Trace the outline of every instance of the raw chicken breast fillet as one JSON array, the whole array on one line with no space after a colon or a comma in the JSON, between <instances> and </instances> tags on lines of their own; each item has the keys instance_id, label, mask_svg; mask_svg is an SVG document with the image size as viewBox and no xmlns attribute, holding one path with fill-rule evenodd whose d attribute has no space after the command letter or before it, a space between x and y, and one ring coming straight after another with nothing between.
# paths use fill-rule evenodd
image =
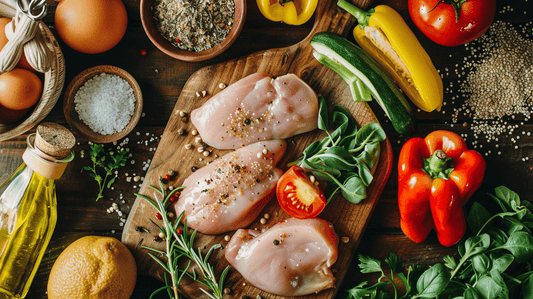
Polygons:
<instances>
[{"instance_id":1,"label":"raw chicken breast fillet","mask_svg":"<svg viewBox=\"0 0 533 299\"><path fill-rule=\"evenodd\" d=\"M262 73L254 73L232 84L211 98L200 107L191 112L191 120L205 143L217 149L233 149L257 142L276 139L285 139L295 135L307 132L317 128L319 103L316 93L302 80L292 73L273 79L270 75Z\"/></svg>"},{"instance_id":2,"label":"raw chicken breast fillet","mask_svg":"<svg viewBox=\"0 0 533 299\"><path fill-rule=\"evenodd\" d=\"M227 260L245 279L260 289L273 294L283 296L301 296L319 292L325 289L334 287L335 279L330 268L335 262L338 255L338 238L331 223L318 218L302 219L291 218L275 225L263 233L250 229L239 229L234 235L226 247L225 254Z\"/></svg>"},{"instance_id":3,"label":"raw chicken breast fillet","mask_svg":"<svg viewBox=\"0 0 533 299\"><path fill-rule=\"evenodd\" d=\"M282 171L275 167L282 157L286 149L286 142L282 139L273 141L259 142L232 152L197 170L186 179L182 185L186 187L182 192L174 207L177 216L184 211L188 226L204 234L219 234L245 227L251 223L275 194L275 188Z\"/></svg>"}]
</instances>

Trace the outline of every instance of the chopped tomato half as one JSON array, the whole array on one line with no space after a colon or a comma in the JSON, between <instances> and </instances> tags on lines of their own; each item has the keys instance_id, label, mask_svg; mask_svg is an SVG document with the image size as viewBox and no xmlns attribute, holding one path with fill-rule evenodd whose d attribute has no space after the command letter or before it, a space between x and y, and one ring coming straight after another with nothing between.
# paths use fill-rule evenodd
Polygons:
<instances>
[{"instance_id":1,"label":"chopped tomato half","mask_svg":"<svg viewBox=\"0 0 533 299\"><path fill-rule=\"evenodd\" d=\"M277 184L276 193L278 201L283 210L295 218L303 219L316 217L326 206L326 199L322 190L317 186L311 182L305 171L302 167L295 165L290 168L287 172L282 175Z\"/></svg>"}]
</instances>

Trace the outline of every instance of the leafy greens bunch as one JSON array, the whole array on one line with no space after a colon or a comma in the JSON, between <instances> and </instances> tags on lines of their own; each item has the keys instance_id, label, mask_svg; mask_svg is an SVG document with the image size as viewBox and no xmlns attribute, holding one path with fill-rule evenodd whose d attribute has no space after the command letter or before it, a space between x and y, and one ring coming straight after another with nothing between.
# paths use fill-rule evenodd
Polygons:
<instances>
[{"instance_id":1,"label":"leafy greens bunch","mask_svg":"<svg viewBox=\"0 0 533 299\"><path fill-rule=\"evenodd\" d=\"M533 298L533 214L533 204L527 201L521 201L518 195L503 185L495 189L495 194L489 194L496 202L501 211L493 215L478 202L474 203L468 215L468 224L474 235L460 242L458 246L459 261L449 256L444 259L444 263L435 264L426 270L426 266L414 265L409 266L406 277L404 273L404 264L393 252L385 261L390 268L390 276L381 268L381 261L359 254L361 273L381 272L381 276L376 284L370 286L364 282L347 291L344 298L427 298L486 299ZM397 286L393 283L395 273L405 287L405 295L399 296ZM391 286L394 294L388 291Z\"/></svg>"},{"instance_id":2,"label":"leafy greens bunch","mask_svg":"<svg viewBox=\"0 0 533 299\"><path fill-rule=\"evenodd\" d=\"M113 176L108 182L107 180L110 175L113 175L113 171L125 166L128 159L128 153L122 148L115 152L110 149L106 152L103 145L97 144L90 144L90 158L92 162L92 166L84 166L83 170L90 171L89 175L99 184L99 192L97 196L96 201L103 197L104 188L110 188L113 183L115 182L116 176ZM100 175L98 172L98 168L103 168L105 172L105 176ZM107 157L111 158L112 162L107 163Z\"/></svg>"},{"instance_id":3,"label":"leafy greens bunch","mask_svg":"<svg viewBox=\"0 0 533 299\"><path fill-rule=\"evenodd\" d=\"M316 141L312 143L303 151L303 155L296 161L292 162L287 166L297 165L310 170L315 176L324 181L328 182L328 187L325 191L327 198L327 204L339 190L345 199L353 203L358 203L366 198L366 189L373 180L372 169L377 163L380 155L380 142L386 140L386 135L379 123L374 122L366 124L358 130L353 116L344 108L338 105L334 105L332 117L333 131L329 134L329 126L327 106L325 99L319 95L320 106L319 111L318 128L326 132L327 136L321 141Z\"/></svg>"}]
</instances>

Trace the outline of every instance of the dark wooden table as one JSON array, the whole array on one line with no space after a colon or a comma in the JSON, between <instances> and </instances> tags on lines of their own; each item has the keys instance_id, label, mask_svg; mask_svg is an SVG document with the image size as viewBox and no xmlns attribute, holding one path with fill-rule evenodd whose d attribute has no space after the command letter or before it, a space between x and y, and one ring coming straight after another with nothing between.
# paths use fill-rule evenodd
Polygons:
<instances>
[{"instance_id":1,"label":"dark wooden table","mask_svg":"<svg viewBox=\"0 0 533 299\"><path fill-rule=\"evenodd\" d=\"M144 116L128 138L129 142L123 145L133 154L134 164L129 163L121 170L112 190L105 190L103 199L96 201L97 185L82 168L91 163L88 157L89 147L87 140L79 136L74 150L77 156L57 184L58 211L59 219L53 236L27 298L46 298L46 286L50 270L56 258L70 243L84 235L102 235L120 238L123 227L117 213L108 214L106 210L115 202L126 215L135 200L134 194L139 188L139 182L126 179L135 175L144 176L150 159L154 154L161 136L182 88L191 74L202 67L236 58L261 50L289 46L303 39L310 31L313 20L301 26L290 26L269 21L260 14L255 1L249 1L246 23L239 38L224 54L211 60L195 63L177 61L160 52L148 39L139 20L139 0L124 0L128 11L129 23L125 36L118 45L106 53L91 55L78 53L59 41L66 60L66 87L75 75L92 66L108 64L120 67L132 74L140 84L144 97ZM418 123L416 136L423 137L434 130L443 129L467 135L467 143L471 148L473 142L477 140L477 149L484 155L491 151L486 157L487 169L483 184L472 200L487 200L486 193L500 185L506 185L527 200L532 198L529 188L533 182L533 137L520 133L533 131L533 125L527 122L513 133L523 137L513 144L510 137L501 137L497 150L494 142L487 144L482 138L475 140L469 126L471 119L462 115L453 127L452 116L454 109L459 107L464 100L458 97L452 102L453 93L445 92L443 111L428 113L416 111ZM411 264L433 264L439 262L447 255L456 255L456 247L445 248L439 244L433 232L424 243L416 244L405 237L399 227L399 214L397 204L397 158L402 145L409 137L397 135L376 103L371 103L371 107L379 118L388 135L394 150L394 168L371 219L357 251L382 260L392 252L397 253L407 266ZM444 74L444 89L459 79L452 70L469 54L465 47L446 48L433 43L414 26L407 11L407 0L376 0L373 5L387 4L398 10L415 33L439 70ZM523 0L498 1L497 19L527 26L530 38L532 25L533 5ZM27 134L0 143L0 181L4 180L20 164ZM163 283L147 276L139 276L133 298L146 298ZM349 288L364 280L375 280L377 276L360 274L355 257L342 287ZM66 125L61 99L46 119ZM54 5L45 20L56 36L53 20ZM509 123L518 124L523 120L516 118ZM503 8L509 5L515 10L511 11ZM148 55L141 55L141 50L146 50ZM85 158L80 156L81 150L86 153Z\"/></svg>"}]
</instances>

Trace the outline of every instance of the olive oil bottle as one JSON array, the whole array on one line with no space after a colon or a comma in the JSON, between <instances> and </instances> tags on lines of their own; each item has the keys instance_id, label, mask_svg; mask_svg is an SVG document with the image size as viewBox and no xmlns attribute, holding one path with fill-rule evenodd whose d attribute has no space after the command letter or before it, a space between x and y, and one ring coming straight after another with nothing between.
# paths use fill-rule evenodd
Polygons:
<instances>
[{"instance_id":1,"label":"olive oil bottle","mask_svg":"<svg viewBox=\"0 0 533 299\"><path fill-rule=\"evenodd\" d=\"M0 187L0 252L0 299L9 298L25 298L53 233L57 219L57 207L55 185L55 180L60 178L69 162L73 159L74 155L70 150L74 145L75 139L71 132L63 127L53 123L43 123L37 129L37 133L29 135L27 141L28 145L23 155L23 163L15 171Z\"/></svg>"}]
</instances>

